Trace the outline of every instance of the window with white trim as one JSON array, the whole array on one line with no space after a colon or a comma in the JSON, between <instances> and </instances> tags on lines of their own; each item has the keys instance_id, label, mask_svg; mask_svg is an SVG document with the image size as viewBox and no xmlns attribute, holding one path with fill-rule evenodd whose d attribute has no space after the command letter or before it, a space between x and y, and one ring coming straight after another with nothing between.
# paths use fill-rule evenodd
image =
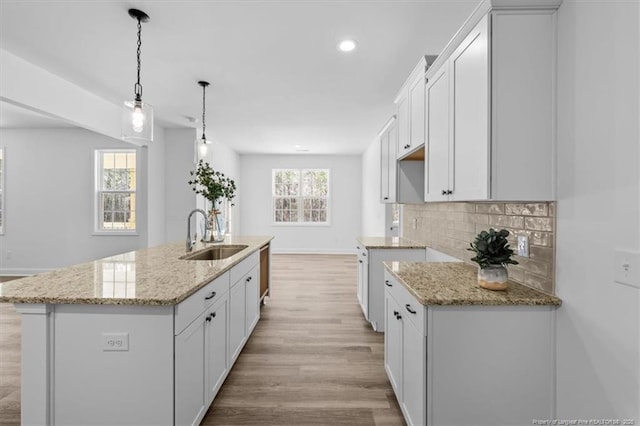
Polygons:
<instances>
[{"instance_id":1,"label":"window with white trim","mask_svg":"<svg viewBox=\"0 0 640 426\"><path fill-rule=\"evenodd\" d=\"M96 150L96 230L100 232L132 232L136 230L136 181L137 177L136 168L136 150L122 149L118 150Z\"/></svg>"},{"instance_id":2,"label":"window with white trim","mask_svg":"<svg viewBox=\"0 0 640 426\"><path fill-rule=\"evenodd\" d=\"M4 219L5 205L4 201L5 185L4 183L5 169L4 148L0 148L0 234L4 234Z\"/></svg>"},{"instance_id":3,"label":"window with white trim","mask_svg":"<svg viewBox=\"0 0 640 426\"><path fill-rule=\"evenodd\" d=\"M272 178L273 216L274 223L329 224L329 204L330 198L329 187L330 169L272 169Z\"/></svg>"}]
</instances>

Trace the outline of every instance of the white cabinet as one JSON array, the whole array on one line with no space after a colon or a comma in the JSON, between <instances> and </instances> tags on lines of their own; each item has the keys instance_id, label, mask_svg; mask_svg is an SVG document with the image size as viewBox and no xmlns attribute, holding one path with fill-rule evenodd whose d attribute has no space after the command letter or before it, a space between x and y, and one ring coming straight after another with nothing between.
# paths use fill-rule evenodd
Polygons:
<instances>
[{"instance_id":1,"label":"white cabinet","mask_svg":"<svg viewBox=\"0 0 640 426\"><path fill-rule=\"evenodd\" d=\"M395 100L397 111L397 158L401 159L418 150L425 145L425 73L429 64L436 58L432 56L422 57L404 84Z\"/></svg>"},{"instance_id":2,"label":"white cabinet","mask_svg":"<svg viewBox=\"0 0 640 426\"><path fill-rule=\"evenodd\" d=\"M426 257L426 251L424 247L420 248L384 248L372 247L368 248L363 245L357 245L358 261L358 300L365 317L371 324L374 330L380 332L384 332L385 328L384 279L384 271L383 262L388 261L425 261Z\"/></svg>"},{"instance_id":3,"label":"white cabinet","mask_svg":"<svg viewBox=\"0 0 640 426\"><path fill-rule=\"evenodd\" d=\"M175 395L175 412L176 424L184 425L199 424L227 374L229 366L227 354L227 311L229 287L229 273L225 273L176 306L175 311L174 365Z\"/></svg>"},{"instance_id":4,"label":"white cabinet","mask_svg":"<svg viewBox=\"0 0 640 426\"><path fill-rule=\"evenodd\" d=\"M555 403L552 391L555 378L554 306L421 305L412 293L385 269L385 314L385 368L406 421L408 425L531 425L531 419L555 418Z\"/></svg>"},{"instance_id":5,"label":"white cabinet","mask_svg":"<svg viewBox=\"0 0 640 426\"><path fill-rule=\"evenodd\" d=\"M474 13L426 73L426 132L425 201L508 200L554 200L554 115L555 13L558 5L548 5L534 10L518 9L509 10L508 5L492 11L490 3L486 3Z\"/></svg>"},{"instance_id":6,"label":"white cabinet","mask_svg":"<svg viewBox=\"0 0 640 426\"><path fill-rule=\"evenodd\" d=\"M222 385L230 366L227 350L228 320L228 299L226 298L215 305L209 311L205 311L205 331L206 335L205 342L206 347L205 354L206 357L207 399L210 403L213 399Z\"/></svg>"},{"instance_id":7,"label":"white cabinet","mask_svg":"<svg viewBox=\"0 0 640 426\"><path fill-rule=\"evenodd\" d=\"M197 425L204 416L208 406L205 390L206 386L205 381L207 377L205 369L205 344L206 340L204 314L202 314L188 327L175 337L175 423L181 425Z\"/></svg>"},{"instance_id":8,"label":"white cabinet","mask_svg":"<svg viewBox=\"0 0 640 426\"><path fill-rule=\"evenodd\" d=\"M426 87L427 108L426 113L428 125L427 130L426 155L425 178L425 188L424 201L448 201L449 175L449 151L450 147L449 140L450 129L449 92L449 70L448 63L446 63L434 72Z\"/></svg>"},{"instance_id":9,"label":"white cabinet","mask_svg":"<svg viewBox=\"0 0 640 426\"><path fill-rule=\"evenodd\" d=\"M396 136L395 117L392 117L383 128L379 134L379 138L381 150L381 183L380 194L381 202L386 203L396 203L397 172L396 149Z\"/></svg>"},{"instance_id":10,"label":"white cabinet","mask_svg":"<svg viewBox=\"0 0 640 426\"><path fill-rule=\"evenodd\" d=\"M176 424L184 425L199 424L223 383L259 319L260 296L259 291L259 267L260 253L255 252L175 307L174 369L175 397L175 414Z\"/></svg>"},{"instance_id":11,"label":"white cabinet","mask_svg":"<svg viewBox=\"0 0 640 426\"><path fill-rule=\"evenodd\" d=\"M229 322L230 326L229 355L230 358L233 362L238 357L245 339L246 321L246 302L245 298L246 290L244 283L240 282L234 285L231 289L229 298L230 312Z\"/></svg>"},{"instance_id":12,"label":"white cabinet","mask_svg":"<svg viewBox=\"0 0 640 426\"><path fill-rule=\"evenodd\" d=\"M245 334L247 338L249 337L258 322L260 313L260 303L259 274L258 267L254 267L244 280L245 284L245 304L246 322L245 320L246 327Z\"/></svg>"},{"instance_id":13,"label":"white cabinet","mask_svg":"<svg viewBox=\"0 0 640 426\"><path fill-rule=\"evenodd\" d=\"M403 333L402 332L402 323L399 317L401 310L396 301L391 297L385 297L385 369L398 400L402 400L402 357L403 353L402 342ZM391 285L389 280L385 280L385 285Z\"/></svg>"}]
</instances>

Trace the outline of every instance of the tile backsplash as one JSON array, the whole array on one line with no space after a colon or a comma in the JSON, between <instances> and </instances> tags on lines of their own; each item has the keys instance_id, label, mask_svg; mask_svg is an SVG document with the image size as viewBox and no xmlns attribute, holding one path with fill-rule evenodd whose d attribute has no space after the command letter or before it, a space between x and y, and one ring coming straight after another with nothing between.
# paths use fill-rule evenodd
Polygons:
<instances>
[{"instance_id":1,"label":"tile backsplash","mask_svg":"<svg viewBox=\"0 0 640 426\"><path fill-rule=\"evenodd\" d=\"M516 235L529 235L530 258L514 257L520 264L508 266L510 279L549 294L554 294L555 290L555 202L453 202L447 203L403 204L403 237L417 241L476 266L470 259L474 254L470 251L466 250L479 232L490 228L510 230L509 240L511 248L515 250L517 246Z\"/></svg>"}]
</instances>

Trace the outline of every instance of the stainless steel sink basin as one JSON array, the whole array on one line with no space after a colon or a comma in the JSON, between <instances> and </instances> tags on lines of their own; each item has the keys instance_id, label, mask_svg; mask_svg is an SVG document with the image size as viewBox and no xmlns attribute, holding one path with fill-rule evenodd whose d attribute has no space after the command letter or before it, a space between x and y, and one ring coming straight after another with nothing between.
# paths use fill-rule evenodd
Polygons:
<instances>
[{"instance_id":1,"label":"stainless steel sink basin","mask_svg":"<svg viewBox=\"0 0 640 426\"><path fill-rule=\"evenodd\" d=\"M180 258L186 260L207 260L207 261L224 259L229 257L240 252L248 247L247 245L216 245L192 254L188 254Z\"/></svg>"}]
</instances>

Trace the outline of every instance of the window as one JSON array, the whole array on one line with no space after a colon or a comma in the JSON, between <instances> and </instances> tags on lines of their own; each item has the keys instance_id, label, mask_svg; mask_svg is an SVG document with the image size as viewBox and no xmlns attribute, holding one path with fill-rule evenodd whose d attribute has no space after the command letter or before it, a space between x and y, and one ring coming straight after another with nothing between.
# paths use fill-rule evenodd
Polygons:
<instances>
[{"instance_id":1,"label":"window","mask_svg":"<svg viewBox=\"0 0 640 426\"><path fill-rule=\"evenodd\" d=\"M273 169L272 188L274 223L329 224L329 169Z\"/></svg>"},{"instance_id":2,"label":"window","mask_svg":"<svg viewBox=\"0 0 640 426\"><path fill-rule=\"evenodd\" d=\"M4 148L0 148L0 234L4 234L4 204L5 206L4 199L5 188L4 181L5 170L4 159Z\"/></svg>"},{"instance_id":3,"label":"window","mask_svg":"<svg viewBox=\"0 0 640 426\"><path fill-rule=\"evenodd\" d=\"M96 150L96 187L97 223L96 230L100 232L107 231L131 232L136 230L136 150Z\"/></svg>"}]
</instances>

